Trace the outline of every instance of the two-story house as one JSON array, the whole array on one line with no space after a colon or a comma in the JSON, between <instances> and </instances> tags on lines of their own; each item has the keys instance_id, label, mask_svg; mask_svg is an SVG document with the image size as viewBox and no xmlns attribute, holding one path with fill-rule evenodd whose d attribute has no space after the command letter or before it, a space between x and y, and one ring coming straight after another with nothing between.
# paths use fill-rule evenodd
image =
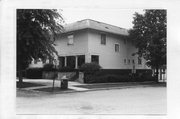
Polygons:
<instances>
[{"instance_id":1,"label":"two-story house","mask_svg":"<svg viewBox=\"0 0 180 119\"><path fill-rule=\"evenodd\" d=\"M63 67L68 66L76 69L84 63L93 62L99 63L100 66L104 69L148 69L148 68L145 64L145 60L136 56L132 56L132 54L136 52L137 49L135 47L132 41L126 39L126 36L128 36L128 30L123 28L100 22L89 19L85 19L85 20L75 22L75 23L65 25L65 31L61 34L59 36L56 40L55 42L56 46L56 50L58 51L58 63L60 67Z\"/></svg>"}]
</instances>

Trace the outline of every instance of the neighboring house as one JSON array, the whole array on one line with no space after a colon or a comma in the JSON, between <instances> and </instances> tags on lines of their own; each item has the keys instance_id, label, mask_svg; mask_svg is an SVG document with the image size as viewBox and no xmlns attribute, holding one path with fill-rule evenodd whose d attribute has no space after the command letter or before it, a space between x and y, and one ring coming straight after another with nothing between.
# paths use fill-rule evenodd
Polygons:
<instances>
[{"instance_id":1,"label":"neighboring house","mask_svg":"<svg viewBox=\"0 0 180 119\"><path fill-rule=\"evenodd\" d=\"M67 24L65 27L65 31L61 34L59 36L55 41L56 47L55 47L58 52L58 63L60 67L62 67L69 66L69 67L78 69L83 63L95 62L99 64L103 69L149 69L145 64L145 60L137 56L133 56L131 55L137 51L136 47L135 46L131 40L127 40L125 36L128 36L128 30L123 28L100 22L89 19L84 19L86 20L78 21L76 22L71 24Z\"/></svg>"}]
</instances>

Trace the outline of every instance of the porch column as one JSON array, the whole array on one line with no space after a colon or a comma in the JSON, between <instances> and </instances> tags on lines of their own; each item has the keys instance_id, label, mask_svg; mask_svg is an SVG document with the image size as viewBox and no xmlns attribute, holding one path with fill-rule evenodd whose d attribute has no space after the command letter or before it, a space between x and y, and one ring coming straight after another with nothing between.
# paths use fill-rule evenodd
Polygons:
<instances>
[{"instance_id":1,"label":"porch column","mask_svg":"<svg viewBox=\"0 0 180 119\"><path fill-rule=\"evenodd\" d=\"M67 64L67 56L65 56L65 60L64 64L65 63L64 65L66 68Z\"/></svg>"},{"instance_id":2,"label":"porch column","mask_svg":"<svg viewBox=\"0 0 180 119\"><path fill-rule=\"evenodd\" d=\"M75 56L75 69L78 69L78 56Z\"/></svg>"}]
</instances>

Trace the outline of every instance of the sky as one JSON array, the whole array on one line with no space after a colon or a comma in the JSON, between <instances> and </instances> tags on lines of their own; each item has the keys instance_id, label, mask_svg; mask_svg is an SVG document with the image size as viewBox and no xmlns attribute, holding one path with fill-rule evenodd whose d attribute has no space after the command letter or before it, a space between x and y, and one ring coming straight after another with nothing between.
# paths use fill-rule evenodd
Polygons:
<instances>
[{"instance_id":1,"label":"sky","mask_svg":"<svg viewBox=\"0 0 180 119\"><path fill-rule=\"evenodd\" d=\"M62 9L61 13L65 21L66 24L71 23L85 19L92 19L97 21L106 23L120 27L128 29L132 28L133 24L132 24L134 13L137 12L141 14L144 14L143 9L121 9L103 8L64 8L66 9Z\"/></svg>"}]
</instances>

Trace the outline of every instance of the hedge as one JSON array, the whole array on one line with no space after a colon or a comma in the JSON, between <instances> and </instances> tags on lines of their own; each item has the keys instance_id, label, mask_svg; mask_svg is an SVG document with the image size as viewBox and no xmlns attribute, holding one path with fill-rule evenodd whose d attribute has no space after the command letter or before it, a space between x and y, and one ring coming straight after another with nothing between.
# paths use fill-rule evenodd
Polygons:
<instances>
[{"instance_id":1,"label":"hedge","mask_svg":"<svg viewBox=\"0 0 180 119\"><path fill-rule=\"evenodd\" d=\"M41 79L42 77L43 68L28 68L26 71L26 75L25 76L26 78L37 79Z\"/></svg>"},{"instance_id":2,"label":"hedge","mask_svg":"<svg viewBox=\"0 0 180 119\"><path fill-rule=\"evenodd\" d=\"M152 71L150 70L141 70L139 71L137 70L136 74L132 74L130 68L129 70L127 69L123 69L125 70L121 69L120 70L118 69L101 69L101 70L95 73L96 74L85 73L84 80L85 83L100 83L117 82L136 82L151 81L155 81L154 77L152 77Z\"/></svg>"}]
</instances>

